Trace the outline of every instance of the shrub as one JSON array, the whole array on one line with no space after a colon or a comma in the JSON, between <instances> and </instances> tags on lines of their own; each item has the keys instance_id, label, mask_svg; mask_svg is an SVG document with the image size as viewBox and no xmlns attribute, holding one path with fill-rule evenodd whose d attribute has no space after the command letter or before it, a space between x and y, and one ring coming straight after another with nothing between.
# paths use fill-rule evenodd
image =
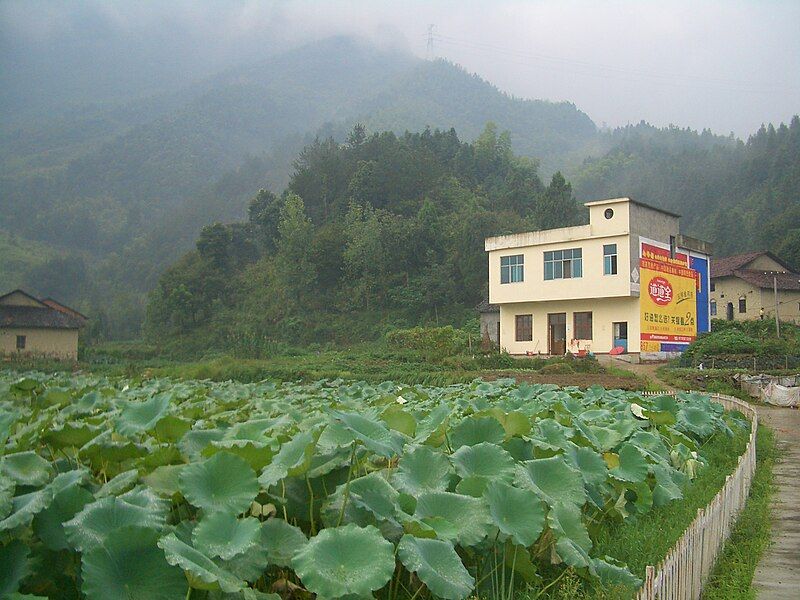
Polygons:
<instances>
[{"instance_id":1,"label":"shrub","mask_svg":"<svg viewBox=\"0 0 800 600\"><path fill-rule=\"evenodd\" d=\"M462 353L467 351L469 346L469 334L465 331L449 326L443 327L417 327L409 329L397 329L386 334L386 339L389 345L395 347L416 350L430 355L443 357ZM473 344L478 344L480 339L472 339Z\"/></svg>"}]
</instances>

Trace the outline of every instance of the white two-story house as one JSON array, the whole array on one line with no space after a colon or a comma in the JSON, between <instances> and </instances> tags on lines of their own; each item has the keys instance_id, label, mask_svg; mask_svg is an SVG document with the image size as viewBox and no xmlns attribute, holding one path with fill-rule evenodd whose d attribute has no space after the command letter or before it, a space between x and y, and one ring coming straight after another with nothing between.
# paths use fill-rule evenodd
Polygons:
<instances>
[{"instance_id":1,"label":"white two-story house","mask_svg":"<svg viewBox=\"0 0 800 600\"><path fill-rule=\"evenodd\" d=\"M486 238L485 245L489 262L489 302L500 307L500 348L512 354L562 355L566 353L606 353L615 348L638 357L642 350L639 265L641 257L660 253L674 262L683 260L687 268L697 271L697 331L708 331L708 263L710 250L707 244L679 235L679 215L625 197L585 203L589 210L589 224L585 225ZM667 343L655 345L651 342L645 349L654 358L663 358L679 349L677 345Z\"/></svg>"}]
</instances>

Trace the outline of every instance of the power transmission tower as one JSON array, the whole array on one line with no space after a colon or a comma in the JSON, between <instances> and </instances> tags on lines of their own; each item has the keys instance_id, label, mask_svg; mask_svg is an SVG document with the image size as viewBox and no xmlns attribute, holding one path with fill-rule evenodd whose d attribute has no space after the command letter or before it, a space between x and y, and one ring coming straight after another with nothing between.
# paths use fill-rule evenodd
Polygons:
<instances>
[{"instance_id":1,"label":"power transmission tower","mask_svg":"<svg viewBox=\"0 0 800 600\"><path fill-rule=\"evenodd\" d=\"M426 56L426 60L431 60L434 56L434 32L433 32L435 25L433 24L429 24L427 30L427 39Z\"/></svg>"}]
</instances>

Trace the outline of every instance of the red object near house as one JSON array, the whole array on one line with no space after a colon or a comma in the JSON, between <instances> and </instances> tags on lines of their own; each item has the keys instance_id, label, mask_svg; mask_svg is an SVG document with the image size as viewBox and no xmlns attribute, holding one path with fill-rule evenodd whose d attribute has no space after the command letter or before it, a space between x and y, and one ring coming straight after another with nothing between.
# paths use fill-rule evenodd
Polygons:
<instances>
[{"instance_id":1,"label":"red object near house","mask_svg":"<svg viewBox=\"0 0 800 600\"><path fill-rule=\"evenodd\" d=\"M614 355L619 355L625 352L625 348L622 346L617 346L610 350L609 354Z\"/></svg>"}]
</instances>

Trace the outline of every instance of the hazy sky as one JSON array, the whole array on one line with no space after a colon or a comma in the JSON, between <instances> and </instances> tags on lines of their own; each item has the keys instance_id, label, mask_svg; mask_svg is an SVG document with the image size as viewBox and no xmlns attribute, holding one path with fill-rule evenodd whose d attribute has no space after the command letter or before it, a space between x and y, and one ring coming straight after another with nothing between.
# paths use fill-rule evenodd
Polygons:
<instances>
[{"instance_id":1,"label":"hazy sky","mask_svg":"<svg viewBox=\"0 0 800 600\"><path fill-rule=\"evenodd\" d=\"M427 25L434 24L434 55L455 61L516 96L572 101L599 125L615 126L644 119L657 125L675 124L746 136L764 122L787 121L800 110L800 1L620 1L614 2L562 1L312 1L274 2L246 0L147 2L51 2L7 0L0 3L0 48L14 50L8 56L47 51L65 54L82 51L102 62L104 44L131 46L127 60L170 61L193 76L203 76L239 62L255 60L274 50L334 34L358 34L379 42L403 47L423 58L427 53ZM13 69L14 62L0 58L0 69ZM202 68L191 62L202 59Z\"/></svg>"}]
</instances>

